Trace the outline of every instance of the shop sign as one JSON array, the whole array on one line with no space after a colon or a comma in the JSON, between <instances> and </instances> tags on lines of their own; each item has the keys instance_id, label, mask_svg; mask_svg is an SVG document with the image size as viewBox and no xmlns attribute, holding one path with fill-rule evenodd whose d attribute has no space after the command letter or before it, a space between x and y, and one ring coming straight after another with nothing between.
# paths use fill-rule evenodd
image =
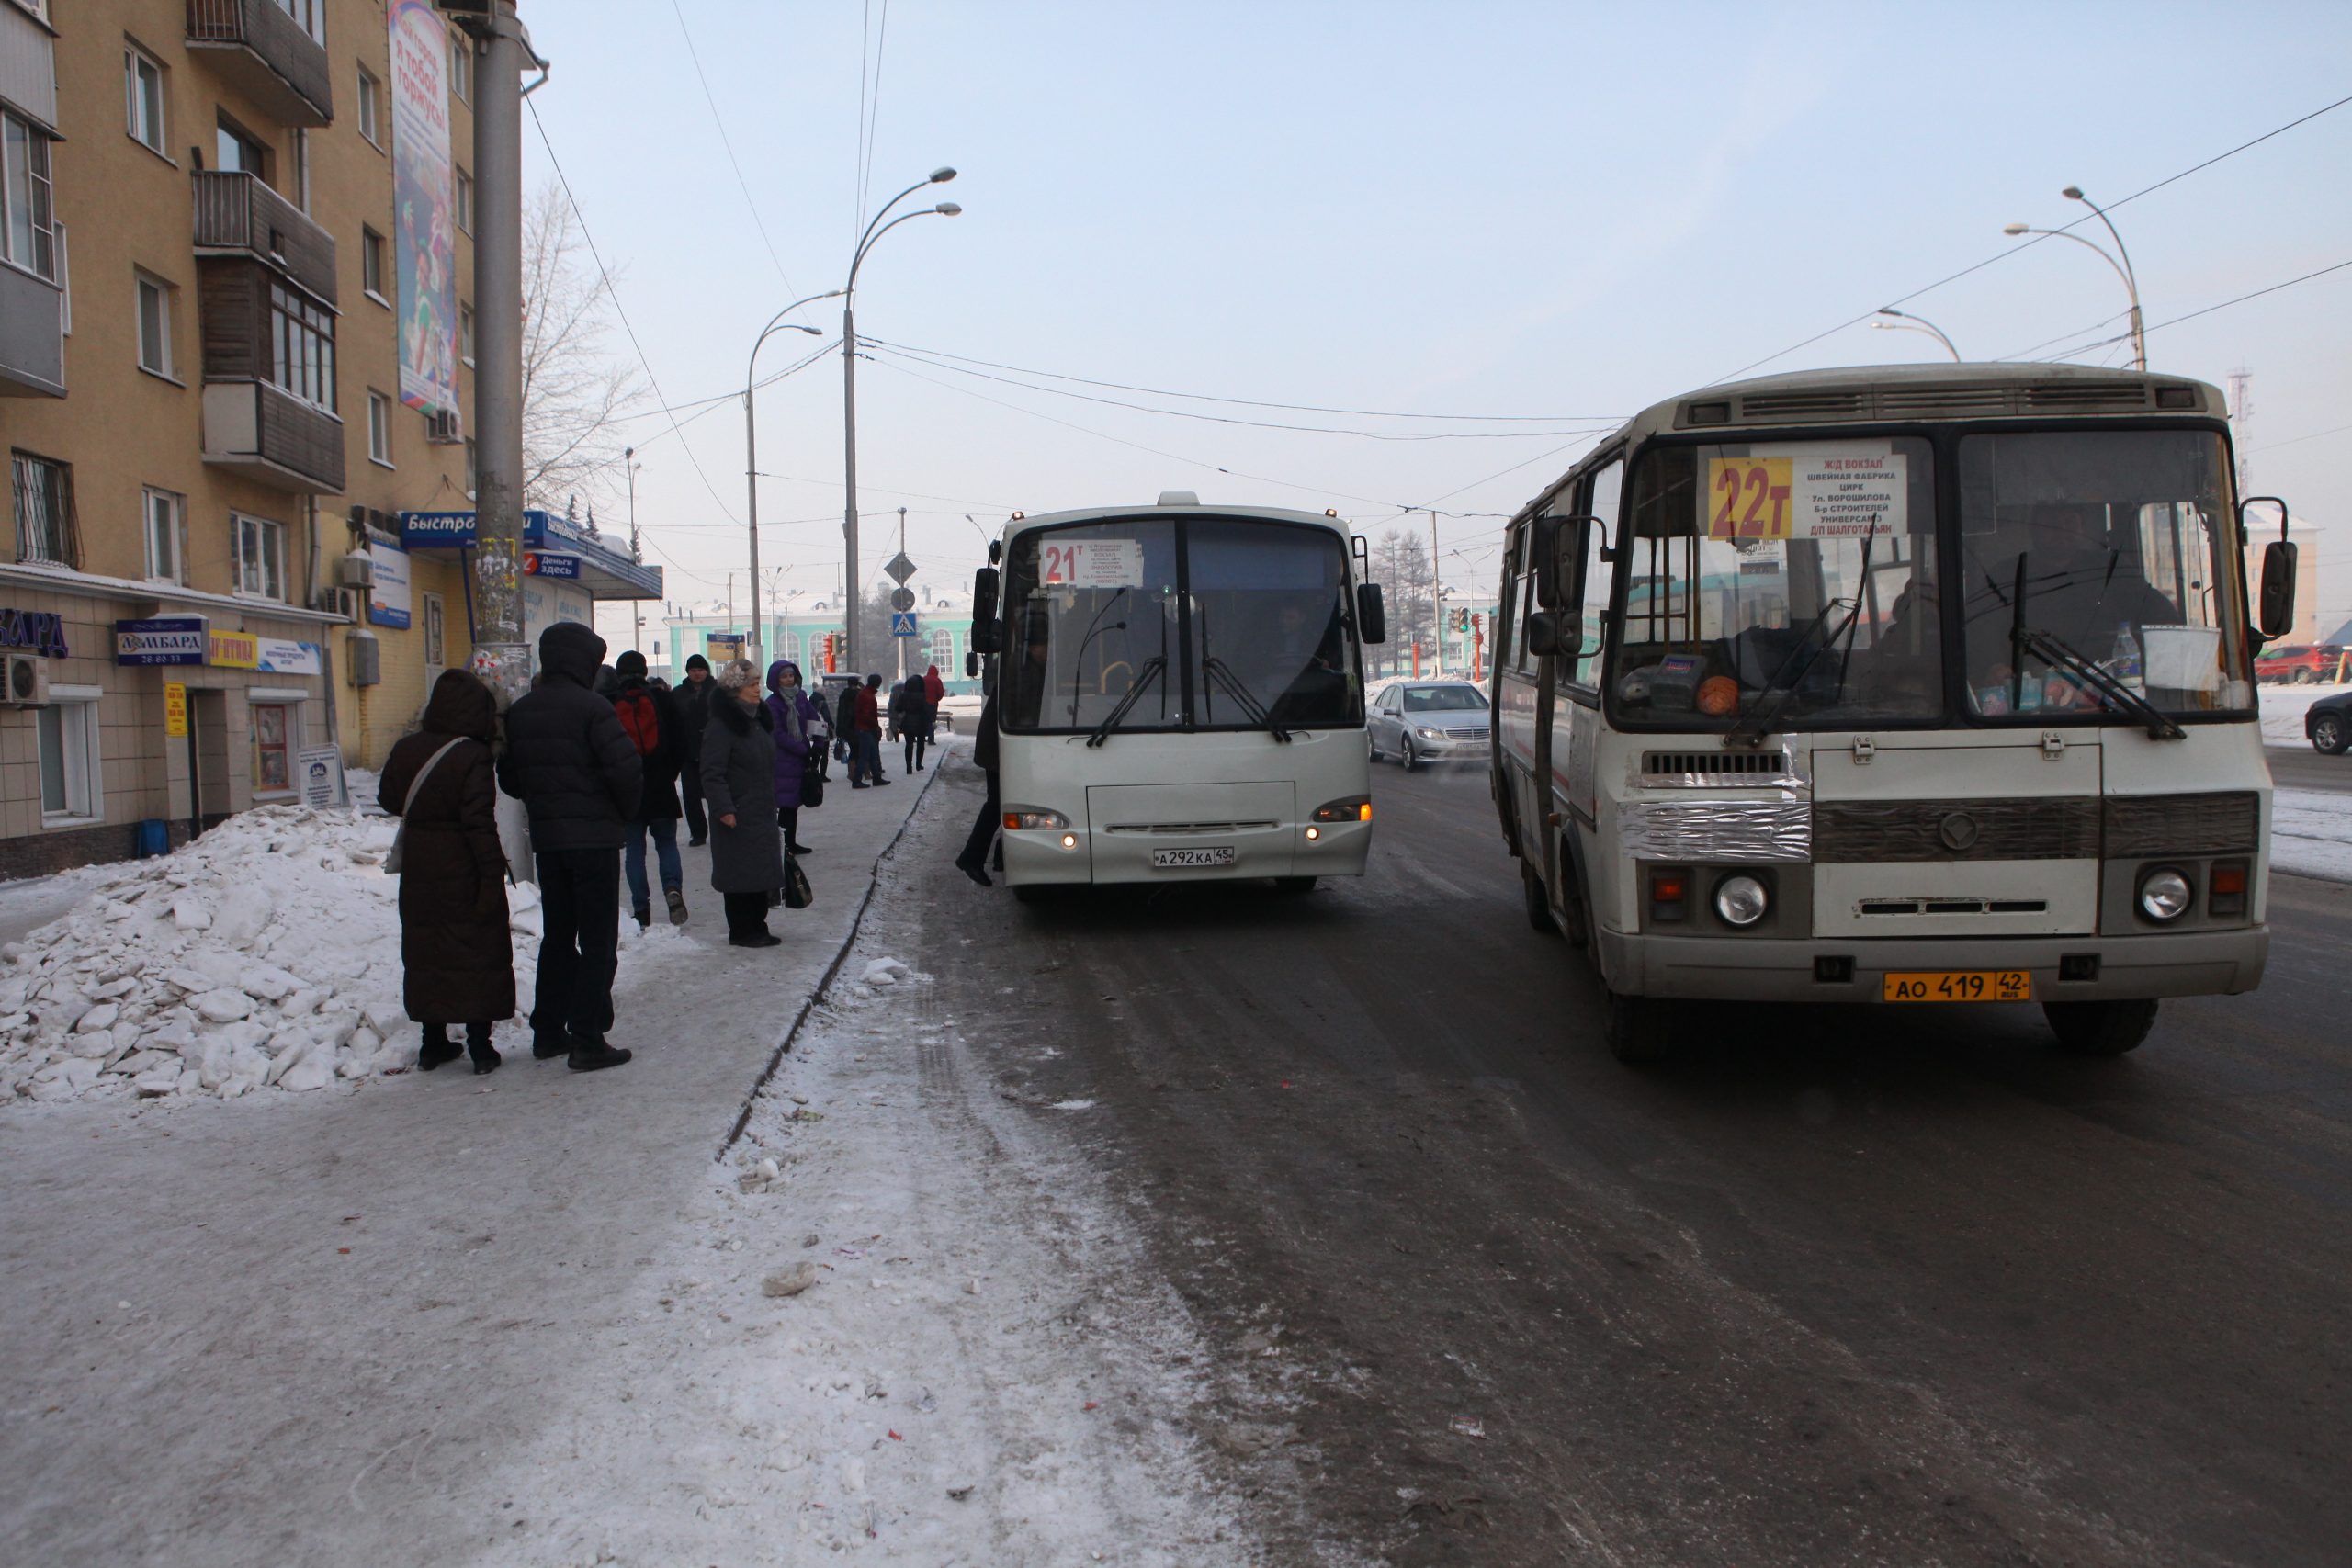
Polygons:
<instances>
[{"instance_id":1,"label":"shop sign","mask_svg":"<svg viewBox=\"0 0 2352 1568\"><path fill-rule=\"evenodd\" d=\"M550 579L576 580L582 576L582 558L574 554L538 551L526 553L523 558L524 575Z\"/></svg>"},{"instance_id":2,"label":"shop sign","mask_svg":"<svg viewBox=\"0 0 2352 1568\"><path fill-rule=\"evenodd\" d=\"M297 773L304 803L314 808L331 808L347 804L347 789L339 749L333 745L304 750L297 753Z\"/></svg>"},{"instance_id":3,"label":"shop sign","mask_svg":"<svg viewBox=\"0 0 2352 1568\"><path fill-rule=\"evenodd\" d=\"M476 513L471 511L443 511L439 512L403 512L401 515L402 543L408 547L469 547L477 542Z\"/></svg>"},{"instance_id":4,"label":"shop sign","mask_svg":"<svg viewBox=\"0 0 2352 1568\"><path fill-rule=\"evenodd\" d=\"M258 662L254 667L261 672L303 676L316 676L323 673L323 650L320 644L263 637L257 639Z\"/></svg>"},{"instance_id":5,"label":"shop sign","mask_svg":"<svg viewBox=\"0 0 2352 1568\"><path fill-rule=\"evenodd\" d=\"M187 685L183 682L170 682L164 685L165 732L168 739L186 739L188 733L188 708Z\"/></svg>"},{"instance_id":6,"label":"shop sign","mask_svg":"<svg viewBox=\"0 0 2352 1568\"><path fill-rule=\"evenodd\" d=\"M259 637L248 634L214 631L209 636L209 663L218 668L254 671L259 665Z\"/></svg>"},{"instance_id":7,"label":"shop sign","mask_svg":"<svg viewBox=\"0 0 2352 1568\"><path fill-rule=\"evenodd\" d=\"M206 662L209 649L206 618L199 615L118 620L115 624L117 665L122 666L200 665Z\"/></svg>"}]
</instances>

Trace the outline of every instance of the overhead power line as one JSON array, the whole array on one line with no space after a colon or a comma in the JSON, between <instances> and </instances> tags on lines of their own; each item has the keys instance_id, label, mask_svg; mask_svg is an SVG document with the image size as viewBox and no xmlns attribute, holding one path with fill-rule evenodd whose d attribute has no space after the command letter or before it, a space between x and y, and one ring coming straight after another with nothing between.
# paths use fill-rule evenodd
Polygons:
<instances>
[{"instance_id":1,"label":"overhead power line","mask_svg":"<svg viewBox=\"0 0 2352 1568\"><path fill-rule=\"evenodd\" d=\"M788 296L797 296L800 291L791 281L775 250L733 149L722 116L704 72L679 0L672 0L673 12L711 116L751 216Z\"/></svg>"}]
</instances>

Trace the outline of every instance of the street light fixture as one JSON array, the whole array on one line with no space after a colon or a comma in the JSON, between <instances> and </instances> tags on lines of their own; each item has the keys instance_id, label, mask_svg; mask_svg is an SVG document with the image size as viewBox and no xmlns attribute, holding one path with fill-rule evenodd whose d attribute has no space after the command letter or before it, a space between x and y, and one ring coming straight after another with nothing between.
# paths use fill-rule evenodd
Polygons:
<instances>
[{"instance_id":1,"label":"street light fixture","mask_svg":"<svg viewBox=\"0 0 2352 1568\"><path fill-rule=\"evenodd\" d=\"M746 655L756 667L763 656L757 604L757 586L760 581L760 551L757 513L754 400L756 357L768 337L780 330L796 330L810 335L821 335L818 328L786 321L784 317L813 301L841 295L844 290L834 289L797 300L778 312L757 337L748 358L743 402L746 423L746 466L749 560L753 593L752 636Z\"/></svg>"},{"instance_id":2,"label":"street light fixture","mask_svg":"<svg viewBox=\"0 0 2352 1568\"><path fill-rule=\"evenodd\" d=\"M860 604L854 402L854 365L857 357L854 321L854 293L856 277L864 260L882 235L902 223L922 216L957 217L963 209L948 200L883 221L897 204L923 187L954 180L958 172L951 166L943 166L895 196L877 211L858 242L843 288L834 291L844 298L842 333L844 417L844 479L845 611L844 661L854 671L857 667L857 611Z\"/></svg>"},{"instance_id":3,"label":"street light fixture","mask_svg":"<svg viewBox=\"0 0 2352 1568\"><path fill-rule=\"evenodd\" d=\"M1907 330L1933 336L1946 348L1955 362L1961 361L1962 356L1948 335L1926 319L1886 306L1876 312L1877 316L1894 319L1872 321L1871 325L1880 330Z\"/></svg>"},{"instance_id":4,"label":"street light fixture","mask_svg":"<svg viewBox=\"0 0 2352 1568\"><path fill-rule=\"evenodd\" d=\"M2116 245L2115 254L2088 240L2064 230L2055 231L2035 228L2018 221L2007 225L2002 231L2012 238L2026 235L2064 238L2093 251L2110 265L2126 286L2129 301L2130 333L2133 344L2135 369L2144 372L2147 367L2143 313L2135 276L2121 237L2103 209L2086 197L2079 186L2070 185L2062 190L2062 196L2089 207L2106 227Z\"/></svg>"}]
</instances>

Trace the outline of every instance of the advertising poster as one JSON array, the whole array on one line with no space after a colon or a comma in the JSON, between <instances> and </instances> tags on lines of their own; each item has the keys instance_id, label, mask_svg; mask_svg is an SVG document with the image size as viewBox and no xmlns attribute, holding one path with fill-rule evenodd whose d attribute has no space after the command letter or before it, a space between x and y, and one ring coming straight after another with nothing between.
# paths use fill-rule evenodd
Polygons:
<instances>
[{"instance_id":1,"label":"advertising poster","mask_svg":"<svg viewBox=\"0 0 2352 1568\"><path fill-rule=\"evenodd\" d=\"M391 142L397 282L399 389L402 403L427 412L458 410L454 187L449 137L447 25L429 0L391 0L387 8L390 34Z\"/></svg>"},{"instance_id":2,"label":"advertising poster","mask_svg":"<svg viewBox=\"0 0 2352 1568\"><path fill-rule=\"evenodd\" d=\"M378 541L370 541L369 555L374 566L373 583L369 591L368 620L373 625L406 630L412 624L410 558L403 549Z\"/></svg>"}]
</instances>

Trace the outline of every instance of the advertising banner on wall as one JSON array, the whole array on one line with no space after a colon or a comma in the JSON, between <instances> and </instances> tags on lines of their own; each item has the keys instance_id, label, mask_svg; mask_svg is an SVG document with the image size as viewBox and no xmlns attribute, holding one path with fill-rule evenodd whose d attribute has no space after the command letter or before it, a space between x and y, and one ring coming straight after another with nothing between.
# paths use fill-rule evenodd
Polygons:
<instances>
[{"instance_id":1,"label":"advertising banner on wall","mask_svg":"<svg viewBox=\"0 0 2352 1568\"><path fill-rule=\"evenodd\" d=\"M389 20L395 244L394 257L398 276L398 354L401 399L406 405L428 412L458 410L454 187L449 135L447 24L429 0L392 0L385 10Z\"/></svg>"},{"instance_id":2,"label":"advertising banner on wall","mask_svg":"<svg viewBox=\"0 0 2352 1568\"><path fill-rule=\"evenodd\" d=\"M373 583L369 590L368 619L373 625L406 630L412 624L412 607L410 558L403 549L377 541L370 541L369 555L374 566Z\"/></svg>"}]
</instances>

